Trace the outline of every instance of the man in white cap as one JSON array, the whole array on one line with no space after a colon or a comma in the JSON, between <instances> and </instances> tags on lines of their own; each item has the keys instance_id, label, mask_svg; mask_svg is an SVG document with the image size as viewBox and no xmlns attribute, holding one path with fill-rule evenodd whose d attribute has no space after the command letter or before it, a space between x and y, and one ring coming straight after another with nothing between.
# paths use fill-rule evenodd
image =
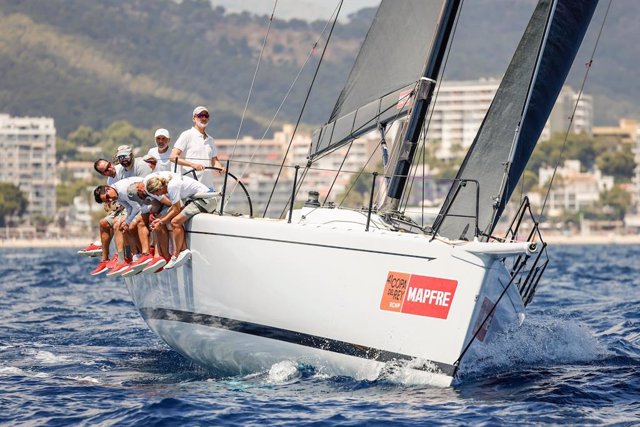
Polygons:
<instances>
[{"instance_id":1,"label":"man in white cap","mask_svg":"<svg viewBox=\"0 0 640 427\"><path fill-rule=\"evenodd\" d=\"M144 160L133 157L133 149L127 145L122 145L117 148L116 154L113 156L118 165L114 165L106 159L100 159L94 163L95 170L101 174L108 177L107 185L113 185L117 182L125 178L138 177L143 177L152 172L151 167ZM118 220L119 214L122 210L115 210L100 221L100 233L102 257L100 262L91 273L91 275L97 275L107 271L109 268L109 245L115 233L117 239L121 238L120 233L114 226Z\"/></svg>"},{"instance_id":2,"label":"man in white cap","mask_svg":"<svg viewBox=\"0 0 640 427\"><path fill-rule=\"evenodd\" d=\"M149 163L147 156L154 158L156 163L155 165L154 172L168 171L172 171L172 164L170 161L171 150L169 150L169 145L171 140L169 130L162 128L155 130L155 141L156 147L152 147L145 158L143 159Z\"/></svg>"},{"instance_id":3,"label":"man in white cap","mask_svg":"<svg viewBox=\"0 0 640 427\"><path fill-rule=\"evenodd\" d=\"M170 156L172 162L177 162L182 168L183 173L190 170L195 169L197 180L206 185L209 189L214 190L213 178L212 171L205 171L205 167L211 167L219 168L218 174L224 174L224 169L217 156L217 149L211 136L207 134L206 129L210 122L210 116L206 107L198 106L193 110L192 119L195 125L181 134L175 144Z\"/></svg>"},{"instance_id":4,"label":"man in white cap","mask_svg":"<svg viewBox=\"0 0 640 427\"><path fill-rule=\"evenodd\" d=\"M136 176L139 177L143 177L152 172L150 166L140 158L134 158L133 153L133 149L127 145L122 145L118 147L115 157L117 161L123 168L118 175L119 179L127 178Z\"/></svg>"}]
</instances>

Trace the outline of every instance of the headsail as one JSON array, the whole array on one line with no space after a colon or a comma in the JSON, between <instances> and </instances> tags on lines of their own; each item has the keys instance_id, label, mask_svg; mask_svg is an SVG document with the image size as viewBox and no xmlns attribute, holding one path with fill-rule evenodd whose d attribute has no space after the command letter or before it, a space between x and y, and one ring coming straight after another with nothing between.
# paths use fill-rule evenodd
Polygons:
<instances>
[{"instance_id":1,"label":"headsail","mask_svg":"<svg viewBox=\"0 0 640 427\"><path fill-rule=\"evenodd\" d=\"M484 241L492 233L532 153L569 71L596 7L598 0L540 0L521 40L480 129L457 175L457 180L475 180L480 188L478 194L475 183L469 182L463 187L458 181L452 186L435 225L439 234L452 239L472 239L475 231L475 218L464 217L478 212L478 228Z\"/></svg>"},{"instance_id":2,"label":"headsail","mask_svg":"<svg viewBox=\"0 0 640 427\"><path fill-rule=\"evenodd\" d=\"M332 151L353 139L377 127L378 123L387 123L406 115L411 106L410 96L420 78L428 57L438 22L439 15L445 0L383 0L362 46L345 86L340 95L327 124L314 132L310 155L311 159L318 156Z\"/></svg>"}]
</instances>

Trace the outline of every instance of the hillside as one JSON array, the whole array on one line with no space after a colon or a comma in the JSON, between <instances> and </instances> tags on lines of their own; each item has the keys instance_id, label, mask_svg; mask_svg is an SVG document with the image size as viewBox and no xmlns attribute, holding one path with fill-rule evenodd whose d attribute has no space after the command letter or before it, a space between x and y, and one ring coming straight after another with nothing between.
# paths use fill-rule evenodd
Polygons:
<instances>
[{"instance_id":1,"label":"hillside","mask_svg":"<svg viewBox=\"0 0 640 427\"><path fill-rule=\"evenodd\" d=\"M164 126L175 132L190 125L190 111L196 103L210 106L215 115L215 134L219 137L235 137L268 22L267 17L248 14L226 14L223 8L212 9L207 0L185 0L179 3L169 0L133 0L125 2L73 0L0 0L0 111L16 115L53 115L61 137L83 124L99 129L117 120L126 120L139 127ZM465 3L445 77L454 79L501 75L534 3L530 0L521 0L514 9L510 0L478 0ZM640 56L638 43L640 30L632 22L640 13L640 3L629 0L615 0L586 90L596 96L596 119L602 123L612 123L620 115L639 117L640 88L635 82L635 73ZM275 19L251 99L249 119L245 119L242 132L261 136L326 23ZM337 25L303 118L303 123L318 124L326 119L349 71L350 65L374 13L373 9L365 9L351 16L351 21ZM278 116L278 121L296 121L322 47L319 45ZM605 4L600 6L578 63L588 60L604 10ZM584 71L571 73L571 84L578 88Z\"/></svg>"}]
</instances>

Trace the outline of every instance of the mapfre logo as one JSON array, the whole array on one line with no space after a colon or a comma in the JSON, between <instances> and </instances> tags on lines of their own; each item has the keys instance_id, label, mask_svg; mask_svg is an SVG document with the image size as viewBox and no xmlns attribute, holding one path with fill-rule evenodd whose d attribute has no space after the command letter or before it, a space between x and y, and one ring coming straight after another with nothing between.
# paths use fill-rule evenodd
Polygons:
<instances>
[{"instance_id":1,"label":"mapfre logo","mask_svg":"<svg viewBox=\"0 0 640 427\"><path fill-rule=\"evenodd\" d=\"M381 302L380 309L443 319L448 317L449 311L454 298L458 282L454 280L394 272L389 272Z\"/></svg>"}]
</instances>

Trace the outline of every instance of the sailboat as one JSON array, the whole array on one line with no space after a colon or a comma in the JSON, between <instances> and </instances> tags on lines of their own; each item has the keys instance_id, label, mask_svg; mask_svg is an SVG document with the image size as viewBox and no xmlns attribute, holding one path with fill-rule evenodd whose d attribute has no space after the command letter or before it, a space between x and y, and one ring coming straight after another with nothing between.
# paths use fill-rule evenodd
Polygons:
<instances>
[{"instance_id":1,"label":"sailboat","mask_svg":"<svg viewBox=\"0 0 640 427\"><path fill-rule=\"evenodd\" d=\"M125 279L134 303L149 327L180 354L209 369L236 374L264 371L283 359L314 366L328 373L375 380L389 365L406 369L422 381L448 387L456 377L460 364L480 346L490 346L493 336L521 324L549 258L530 205L524 200L504 235L496 236L496 227L517 185L576 55L597 4L597 0L539 0L485 119L461 166L434 224L425 228L402 214L400 205L421 136L461 6L461 0L382 0L346 83L326 124L315 132L308 156L310 164L367 132L382 132L397 121L402 121L385 168L383 200L375 204L372 196L367 209L352 210L321 204L313 198L299 210L292 205L282 220L221 214L196 215L187 230L192 260L180 268L158 274L140 275ZM533 224L525 234L520 226L528 220Z\"/></svg>"}]
</instances>

